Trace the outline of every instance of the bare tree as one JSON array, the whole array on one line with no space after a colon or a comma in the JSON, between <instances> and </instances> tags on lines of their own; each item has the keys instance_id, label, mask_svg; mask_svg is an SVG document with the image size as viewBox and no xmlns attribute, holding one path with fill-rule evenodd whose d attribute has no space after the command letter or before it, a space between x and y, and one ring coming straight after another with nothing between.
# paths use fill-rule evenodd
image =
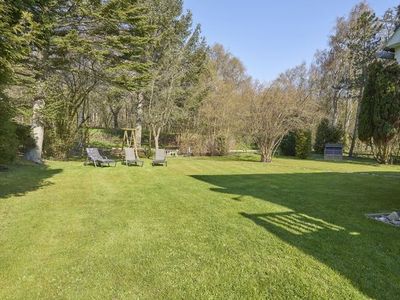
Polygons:
<instances>
[{"instance_id":1,"label":"bare tree","mask_svg":"<svg viewBox=\"0 0 400 300\"><path fill-rule=\"evenodd\" d=\"M315 113L315 104L311 99L309 92L307 90L307 81L305 64L283 73L278 79L268 86L259 86L255 91L249 102L249 109L245 117L248 129L260 149L262 162L271 162L273 157L279 146L284 136L293 130L304 128L310 124Z\"/></svg>"}]
</instances>

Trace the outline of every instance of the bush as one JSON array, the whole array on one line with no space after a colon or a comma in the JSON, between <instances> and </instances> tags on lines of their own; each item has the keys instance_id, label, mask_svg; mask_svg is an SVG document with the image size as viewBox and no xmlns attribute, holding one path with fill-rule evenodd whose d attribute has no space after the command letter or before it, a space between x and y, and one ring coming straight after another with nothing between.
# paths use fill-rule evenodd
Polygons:
<instances>
[{"instance_id":1,"label":"bush","mask_svg":"<svg viewBox=\"0 0 400 300\"><path fill-rule=\"evenodd\" d=\"M18 140L15 132L16 128L15 129L15 124L7 120L5 121L0 121L0 163L4 163L13 161L16 157L18 145Z\"/></svg>"},{"instance_id":2,"label":"bush","mask_svg":"<svg viewBox=\"0 0 400 300\"><path fill-rule=\"evenodd\" d=\"M343 131L341 127L342 126L333 126L329 124L329 120L325 118L325 119L322 120L317 129L315 142L314 147L315 152L320 154L324 154L325 144L330 143L340 143L343 137Z\"/></svg>"},{"instance_id":3,"label":"bush","mask_svg":"<svg viewBox=\"0 0 400 300\"><path fill-rule=\"evenodd\" d=\"M311 131L307 130L299 130L295 132L291 132L284 137L281 143L280 148L280 154L287 156L295 156L304 159L308 157L311 151L312 146L311 143Z\"/></svg>"},{"instance_id":4,"label":"bush","mask_svg":"<svg viewBox=\"0 0 400 300\"><path fill-rule=\"evenodd\" d=\"M311 131L309 130L300 130L296 131L295 136L296 145L295 147L296 157L303 159L306 159L309 155L311 151L312 146L311 139Z\"/></svg>"},{"instance_id":5,"label":"bush","mask_svg":"<svg viewBox=\"0 0 400 300\"><path fill-rule=\"evenodd\" d=\"M294 133L292 132L291 132L285 136L282 141L280 147L280 153L285 156L295 156L296 154L296 138Z\"/></svg>"},{"instance_id":6,"label":"bush","mask_svg":"<svg viewBox=\"0 0 400 300\"><path fill-rule=\"evenodd\" d=\"M2 98L0 94L0 162L3 163L10 162L14 160L17 154L18 140L16 133L16 128L15 124L11 120L11 116L12 116L10 107L6 99Z\"/></svg>"},{"instance_id":7,"label":"bush","mask_svg":"<svg viewBox=\"0 0 400 300\"><path fill-rule=\"evenodd\" d=\"M179 149L180 153L184 154L203 155L206 153L207 149L207 142L205 138L201 134L189 132L185 132L180 135L179 140ZM189 154L189 150L190 148L190 152Z\"/></svg>"},{"instance_id":8,"label":"bush","mask_svg":"<svg viewBox=\"0 0 400 300\"><path fill-rule=\"evenodd\" d=\"M221 135L217 137L215 143L215 153L220 156L228 154L229 150L229 146L227 140L228 139L224 136Z\"/></svg>"},{"instance_id":9,"label":"bush","mask_svg":"<svg viewBox=\"0 0 400 300\"><path fill-rule=\"evenodd\" d=\"M19 124L17 124L16 127L16 135L18 140L18 144L19 150L22 153L26 153L27 151L36 147L36 143L34 138L32 132L31 126Z\"/></svg>"},{"instance_id":10,"label":"bush","mask_svg":"<svg viewBox=\"0 0 400 300\"><path fill-rule=\"evenodd\" d=\"M104 148L121 147L123 138L123 130L117 129L95 128L89 128L88 131L88 142L90 146L94 146L102 148Z\"/></svg>"}]
</instances>

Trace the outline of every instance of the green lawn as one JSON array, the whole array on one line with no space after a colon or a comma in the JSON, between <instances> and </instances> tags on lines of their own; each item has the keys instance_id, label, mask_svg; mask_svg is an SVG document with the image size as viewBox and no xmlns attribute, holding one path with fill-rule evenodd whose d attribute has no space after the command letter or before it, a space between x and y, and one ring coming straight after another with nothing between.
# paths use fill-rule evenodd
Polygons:
<instances>
[{"instance_id":1,"label":"green lawn","mask_svg":"<svg viewBox=\"0 0 400 300\"><path fill-rule=\"evenodd\" d=\"M246 160L229 159L185 158L170 159L168 167L151 167L148 160L143 168L136 167L96 168L77 162L48 162L47 167L13 166L9 172L0 172L0 299L174 299L211 298L218 299L247 298L290 299L294 298L337 299L364 298L397 299L400 294L400 229L365 218L364 213L400 210L400 167L381 166L365 163L336 163L279 159L268 165L252 161L251 157Z\"/></svg>"}]
</instances>

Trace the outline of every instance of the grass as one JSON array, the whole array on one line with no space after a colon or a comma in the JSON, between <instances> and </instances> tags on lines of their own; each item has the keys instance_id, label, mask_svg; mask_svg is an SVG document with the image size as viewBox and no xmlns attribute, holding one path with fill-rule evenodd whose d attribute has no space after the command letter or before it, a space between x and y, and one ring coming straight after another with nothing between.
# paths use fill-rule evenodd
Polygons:
<instances>
[{"instance_id":1,"label":"grass","mask_svg":"<svg viewBox=\"0 0 400 300\"><path fill-rule=\"evenodd\" d=\"M255 162L252 154L240 158L178 158L170 160L168 167L151 167L148 160L143 168L121 166L106 168L85 167L79 162L48 162L46 167L12 165L10 171L0 173L0 299L197 299L206 298L289 299L294 298L327 299L373 298L396 299L400 293L399 228L367 219L365 213L400 210L400 167L374 165L369 163L308 161L278 158L270 166Z\"/></svg>"}]
</instances>

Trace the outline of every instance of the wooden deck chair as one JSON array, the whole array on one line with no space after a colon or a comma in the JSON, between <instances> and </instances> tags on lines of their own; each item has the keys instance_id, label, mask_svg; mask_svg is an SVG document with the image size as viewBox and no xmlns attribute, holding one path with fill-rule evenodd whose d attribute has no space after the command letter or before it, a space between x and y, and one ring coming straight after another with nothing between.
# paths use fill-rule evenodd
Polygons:
<instances>
[{"instance_id":1,"label":"wooden deck chair","mask_svg":"<svg viewBox=\"0 0 400 300\"><path fill-rule=\"evenodd\" d=\"M153 159L152 164L153 166L158 165L163 165L167 166L167 157L165 149L157 149L155 153L155 155Z\"/></svg>"},{"instance_id":2,"label":"wooden deck chair","mask_svg":"<svg viewBox=\"0 0 400 300\"><path fill-rule=\"evenodd\" d=\"M124 148L125 156L124 161L127 166L132 165L143 166L144 162L137 157L134 149L132 148Z\"/></svg>"},{"instance_id":3,"label":"wooden deck chair","mask_svg":"<svg viewBox=\"0 0 400 300\"><path fill-rule=\"evenodd\" d=\"M96 167L98 166L103 167L101 166L106 165L110 166L110 164L114 164L115 167L116 165L116 161L109 159L105 156L100 155L99 150L96 148L86 148L87 156L89 163L94 163L92 164Z\"/></svg>"}]
</instances>

